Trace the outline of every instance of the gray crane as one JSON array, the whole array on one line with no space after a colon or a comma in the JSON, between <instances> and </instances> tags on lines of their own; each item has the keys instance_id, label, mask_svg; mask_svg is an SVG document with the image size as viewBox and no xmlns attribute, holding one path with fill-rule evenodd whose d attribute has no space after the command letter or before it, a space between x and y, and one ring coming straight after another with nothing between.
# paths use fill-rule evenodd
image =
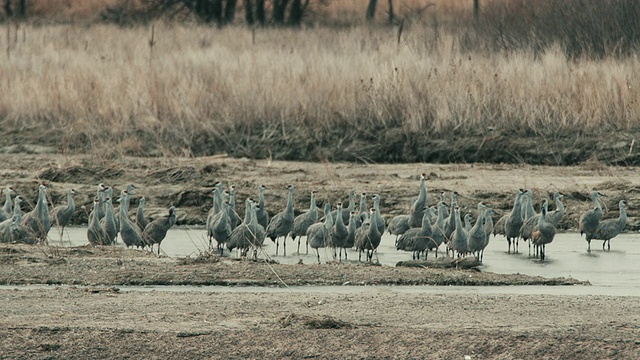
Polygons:
<instances>
[{"instance_id":1,"label":"gray crane","mask_svg":"<svg viewBox=\"0 0 640 360\"><path fill-rule=\"evenodd\" d=\"M592 200L595 207L583 213L579 219L579 225L580 235L585 234L585 237L588 244L588 252L590 252L590 243L593 236L598 228L600 220L603 214L602 208L597 198L603 195L595 190L592 194Z\"/></svg>"},{"instance_id":2,"label":"gray crane","mask_svg":"<svg viewBox=\"0 0 640 360\"><path fill-rule=\"evenodd\" d=\"M384 235L386 225L381 215L380 206L381 199L380 195L376 194L372 195L372 196L375 212L373 213L377 216L371 218L372 222L374 219L381 237L383 233Z\"/></svg>"},{"instance_id":3,"label":"gray crane","mask_svg":"<svg viewBox=\"0 0 640 360\"><path fill-rule=\"evenodd\" d=\"M626 225L627 219L626 207L629 206L625 200L620 200L619 205L619 217L616 219L611 219L600 221L599 225L596 231L592 236L592 240L603 240L603 251L606 243L608 245L606 250L610 250L610 240L620 234Z\"/></svg>"},{"instance_id":4,"label":"gray crane","mask_svg":"<svg viewBox=\"0 0 640 360\"><path fill-rule=\"evenodd\" d=\"M174 206L170 206L168 215L158 218L149 223L142 233L142 237L144 244L148 245L153 253L153 245L156 244L158 245L158 250L157 254L160 255L160 247L161 243L166 237L168 230L175 224L177 220L176 215L176 209Z\"/></svg>"},{"instance_id":5,"label":"gray crane","mask_svg":"<svg viewBox=\"0 0 640 360\"><path fill-rule=\"evenodd\" d=\"M531 236L531 240L534 245L539 249L540 259L541 261L545 260L546 254L546 245L552 242L554 238L556 231L555 227L551 223L546 220L547 210L547 206L546 201L543 207L542 206L540 217L539 217L537 226L534 229Z\"/></svg>"},{"instance_id":6,"label":"gray crane","mask_svg":"<svg viewBox=\"0 0 640 360\"><path fill-rule=\"evenodd\" d=\"M298 246L297 251L299 255L300 252L300 243L302 236L306 236L306 231L312 224L316 223L319 217L318 212L316 201L316 191L311 191L310 198L310 206L308 211L295 217L293 227L289 234L294 242L298 237ZM308 241L307 239L306 250L306 254L308 254Z\"/></svg>"},{"instance_id":7,"label":"gray crane","mask_svg":"<svg viewBox=\"0 0 640 360\"><path fill-rule=\"evenodd\" d=\"M475 225L467 232L468 238L468 251L474 255L478 261L480 261L481 253L484 249L486 245L486 240L487 236L484 228L485 210L487 207L485 203L481 202L478 205L478 216Z\"/></svg>"},{"instance_id":8,"label":"gray crane","mask_svg":"<svg viewBox=\"0 0 640 360\"><path fill-rule=\"evenodd\" d=\"M106 193L108 189L103 183L99 183L97 187L97 191L98 207L94 206L93 212L97 215L99 221L101 219L105 216L104 202L104 198L107 196Z\"/></svg>"},{"instance_id":9,"label":"gray crane","mask_svg":"<svg viewBox=\"0 0 640 360\"><path fill-rule=\"evenodd\" d=\"M20 205L24 200L23 196L18 195L13 199L14 205L12 205L12 213L10 217L0 222L0 242L4 242L8 243L13 242L12 235L12 230L11 228L13 224L19 225L21 221L22 217L22 213Z\"/></svg>"},{"instance_id":10,"label":"gray crane","mask_svg":"<svg viewBox=\"0 0 640 360\"><path fill-rule=\"evenodd\" d=\"M323 222L316 223L310 226L307 230L306 234L308 241L310 247L316 251L317 259L320 265L320 259L319 248L325 248L330 242L331 230L333 226L334 221L331 212L331 206L327 203L325 206L324 213L326 214Z\"/></svg>"},{"instance_id":11,"label":"gray crane","mask_svg":"<svg viewBox=\"0 0 640 360\"><path fill-rule=\"evenodd\" d=\"M229 187L229 206L227 209L228 214L230 223L232 229L238 226L242 220L241 220L236 211L236 201L235 186L231 185Z\"/></svg>"},{"instance_id":12,"label":"gray crane","mask_svg":"<svg viewBox=\"0 0 640 360\"><path fill-rule=\"evenodd\" d=\"M349 236L349 230L343 221L342 216L338 216L331 230L331 247L333 250L333 255L335 259L336 255L341 263L342 257L342 251L347 240ZM339 202L335 205L337 206L338 214L342 214L342 203ZM336 253L339 248L339 255ZM346 256L346 248L345 250L345 258Z\"/></svg>"},{"instance_id":13,"label":"gray crane","mask_svg":"<svg viewBox=\"0 0 640 360\"><path fill-rule=\"evenodd\" d=\"M531 254L531 246L532 244L531 237L533 230L538 224L541 213L539 214L535 214L526 219L521 227L520 232L520 237L525 241L529 241L529 257ZM546 206L548 210L548 203L546 199L544 199L541 209ZM525 196L525 202L529 202L528 201Z\"/></svg>"},{"instance_id":14,"label":"gray crane","mask_svg":"<svg viewBox=\"0 0 640 360\"><path fill-rule=\"evenodd\" d=\"M206 222L206 227L208 232L209 248L212 249L212 242L214 238L211 230L212 230L214 226L213 222L215 217L219 215L222 211L224 205L224 201L219 199L224 199L224 195L222 197L218 194L222 193L221 182L216 182L212 191L213 195L213 207L209 210ZM218 249L221 253L219 245Z\"/></svg>"},{"instance_id":15,"label":"gray crane","mask_svg":"<svg viewBox=\"0 0 640 360\"><path fill-rule=\"evenodd\" d=\"M76 208L73 196L79 194L73 189L69 189L67 192L67 205L55 207L51 212L51 216L53 223L61 227L60 235L62 236L64 232L64 228L69 224L72 218L75 213Z\"/></svg>"},{"instance_id":16,"label":"gray crane","mask_svg":"<svg viewBox=\"0 0 640 360\"><path fill-rule=\"evenodd\" d=\"M420 228L412 228L408 230L396 241L396 250L411 251L412 253L413 260L420 259L420 253L425 252L425 260L427 257L429 248L435 248L436 243L432 238L432 227L430 221L430 216L425 207L423 215L421 226Z\"/></svg>"},{"instance_id":17,"label":"gray crane","mask_svg":"<svg viewBox=\"0 0 640 360\"><path fill-rule=\"evenodd\" d=\"M120 208L118 207L114 209L116 227L119 229L120 227ZM128 184L125 190L129 195L133 195L133 192L137 189L139 189L133 184ZM113 189L112 187L108 187L105 193L107 196L112 198L112 203L114 198L113 195ZM127 217L128 215L128 210L129 208L127 206ZM121 193L122 195L122 190Z\"/></svg>"},{"instance_id":18,"label":"gray crane","mask_svg":"<svg viewBox=\"0 0 640 360\"><path fill-rule=\"evenodd\" d=\"M359 227L358 223L360 219L360 215L359 211L352 211L350 215L350 220L348 226L348 236L343 245L344 253L346 262L347 258L347 249L352 249L355 245L355 236L356 232Z\"/></svg>"},{"instance_id":19,"label":"gray crane","mask_svg":"<svg viewBox=\"0 0 640 360\"><path fill-rule=\"evenodd\" d=\"M293 204L293 195L295 187L291 184L286 187L288 191L288 196L285 210L275 215L271 220L266 229L266 234L276 245L276 255L278 254L279 244L278 238L283 236L283 255L286 256L286 238L292 229L294 220L295 220Z\"/></svg>"},{"instance_id":20,"label":"gray crane","mask_svg":"<svg viewBox=\"0 0 640 360\"><path fill-rule=\"evenodd\" d=\"M437 259L438 256L438 249L441 244L447 242L448 240L444 232L444 228L446 217L445 215L448 211L444 202L441 200L437 207L438 215L436 220L432 227L432 239L436 246L435 249L436 251L435 255Z\"/></svg>"},{"instance_id":21,"label":"gray crane","mask_svg":"<svg viewBox=\"0 0 640 360\"><path fill-rule=\"evenodd\" d=\"M240 250L240 256L245 257L252 245L254 235L249 227L254 215L252 208L253 201L249 198L245 200L245 214L243 222L239 226L232 230L232 232L227 241L227 248L231 251L237 248Z\"/></svg>"},{"instance_id":22,"label":"gray crane","mask_svg":"<svg viewBox=\"0 0 640 360\"><path fill-rule=\"evenodd\" d=\"M9 186L8 185L5 189L1 190L4 194L5 196L5 201L4 205L0 210L0 222L2 222L6 220L11 218L13 213L11 196L14 192L13 187Z\"/></svg>"},{"instance_id":23,"label":"gray crane","mask_svg":"<svg viewBox=\"0 0 640 360\"><path fill-rule=\"evenodd\" d=\"M468 236L463 226L460 216L460 209L457 205L454 209L455 223L455 229L451 235L450 248L456 253L458 258L466 255L469 251L468 246Z\"/></svg>"},{"instance_id":24,"label":"gray crane","mask_svg":"<svg viewBox=\"0 0 640 360\"><path fill-rule=\"evenodd\" d=\"M145 197L144 196L140 196L138 200L138 205L136 215L136 225L143 231L149 223L149 220L146 219L144 212L144 208L146 201Z\"/></svg>"},{"instance_id":25,"label":"gray crane","mask_svg":"<svg viewBox=\"0 0 640 360\"><path fill-rule=\"evenodd\" d=\"M438 207L442 205L444 209L443 214L444 218L448 218L449 214L449 211L446 204L446 194L443 190L440 195L440 201L438 205Z\"/></svg>"},{"instance_id":26,"label":"gray crane","mask_svg":"<svg viewBox=\"0 0 640 360\"><path fill-rule=\"evenodd\" d=\"M473 226L472 223L472 217L470 213L466 213L464 217L464 228L467 233L470 231Z\"/></svg>"},{"instance_id":27,"label":"gray crane","mask_svg":"<svg viewBox=\"0 0 640 360\"><path fill-rule=\"evenodd\" d=\"M399 215L392 218L389 222L387 229L390 234L395 236L395 242L397 245L398 237L402 235L411 228L409 225L410 215Z\"/></svg>"},{"instance_id":28,"label":"gray crane","mask_svg":"<svg viewBox=\"0 0 640 360\"><path fill-rule=\"evenodd\" d=\"M535 210L533 204L533 197L532 190L528 188L525 192L526 195L523 199L521 207L522 207L521 211L522 211L523 222L525 222L532 217L536 215Z\"/></svg>"},{"instance_id":29,"label":"gray crane","mask_svg":"<svg viewBox=\"0 0 640 360\"><path fill-rule=\"evenodd\" d=\"M459 195L455 190L452 194L451 201L451 209L449 216L446 220L444 226L444 231L445 235L449 240L451 237L451 235L456 228L455 217L453 210L457 205L458 207L457 199Z\"/></svg>"},{"instance_id":30,"label":"gray crane","mask_svg":"<svg viewBox=\"0 0 640 360\"><path fill-rule=\"evenodd\" d=\"M22 223L28 227L36 236L40 241L46 242L48 233L51 227L51 219L46 196L47 188L44 182L39 185L38 198L35 208L30 212L23 215Z\"/></svg>"},{"instance_id":31,"label":"gray crane","mask_svg":"<svg viewBox=\"0 0 640 360\"><path fill-rule=\"evenodd\" d=\"M358 218L360 219L359 224L357 227L360 227L364 221L368 218L368 215L369 211L367 207L367 197L366 199L367 194L363 191L360 195L359 211Z\"/></svg>"},{"instance_id":32,"label":"gray crane","mask_svg":"<svg viewBox=\"0 0 640 360\"><path fill-rule=\"evenodd\" d=\"M355 246L359 253L359 261L361 261L361 254L365 250L367 262L372 262L373 254L380 244L382 235L378 226L376 225L380 217L375 207L370 210L370 217L369 221L364 223L356 232L355 237Z\"/></svg>"},{"instance_id":33,"label":"gray crane","mask_svg":"<svg viewBox=\"0 0 640 360\"><path fill-rule=\"evenodd\" d=\"M229 216L230 204L229 202L225 201L221 210L213 216L210 222L207 230L209 239L215 239L217 243L217 249L221 256L223 253L224 245L229 239L234 229L231 224L231 220Z\"/></svg>"},{"instance_id":34,"label":"gray crane","mask_svg":"<svg viewBox=\"0 0 640 360\"><path fill-rule=\"evenodd\" d=\"M355 208L355 199L357 195L355 191L356 190L351 190L349 194L349 205L347 208L343 208L339 213L337 210L333 210L331 213L334 220L334 224L337 219L337 214L341 214L343 221L344 224L348 224L350 216L350 212L354 210Z\"/></svg>"},{"instance_id":35,"label":"gray crane","mask_svg":"<svg viewBox=\"0 0 640 360\"><path fill-rule=\"evenodd\" d=\"M99 220L101 226L105 231L109 240L104 245L113 245L116 243L116 239L119 229L116 224L114 209L111 198L107 197L105 200L105 216Z\"/></svg>"},{"instance_id":36,"label":"gray crane","mask_svg":"<svg viewBox=\"0 0 640 360\"><path fill-rule=\"evenodd\" d=\"M480 262L483 262L484 248L485 250L488 245L490 240L490 236L494 228L493 220L492 216L493 214L494 216L495 212L492 208L487 208L485 211L484 215L484 219L485 223L484 228L486 235L485 243L480 254Z\"/></svg>"},{"instance_id":37,"label":"gray crane","mask_svg":"<svg viewBox=\"0 0 640 360\"><path fill-rule=\"evenodd\" d=\"M100 245L107 245L110 243L108 235L103 227L102 227L98 218L99 206L100 201L97 197L94 200L92 212L89 215L89 221L87 231L87 238L90 244L95 246Z\"/></svg>"},{"instance_id":38,"label":"gray crane","mask_svg":"<svg viewBox=\"0 0 640 360\"><path fill-rule=\"evenodd\" d=\"M253 201L251 204L251 219L249 223L249 229L252 236L251 243L254 250L254 259L257 260L257 254L258 250L262 248L266 237L266 231L264 227L258 223L257 218L257 213L259 205Z\"/></svg>"},{"instance_id":39,"label":"gray crane","mask_svg":"<svg viewBox=\"0 0 640 360\"><path fill-rule=\"evenodd\" d=\"M523 196L526 196L526 191L522 189L518 189L518 190L512 211L508 214L504 222L504 234L507 240L508 244L508 253L511 253L511 245L514 240L514 253L518 253L518 239L520 235L520 230L522 226L523 222L522 213L522 200Z\"/></svg>"},{"instance_id":40,"label":"gray crane","mask_svg":"<svg viewBox=\"0 0 640 360\"><path fill-rule=\"evenodd\" d=\"M259 193L257 213L257 219L258 223L266 229L269 223L269 215L267 211L265 206L264 191L267 187L263 185L259 185L258 188Z\"/></svg>"},{"instance_id":41,"label":"gray crane","mask_svg":"<svg viewBox=\"0 0 640 360\"><path fill-rule=\"evenodd\" d=\"M421 227L423 215L426 211L427 198L426 177L426 173L422 173L420 176L420 188L419 195L417 199L411 206L409 215L408 226L411 228L417 228Z\"/></svg>"},{"instance_id":42,"label":"gray crane","mask_svg":"<svg viewBox=\"0 0 640 360\"><path fill-rule=\"evenodd\" d=\"M143 247L145 243L142 237L142 232L138 226L136 225L129 219L128 214L131 196L127 190L122 190L120 200L120 235L126 247Z\"/></svg>"},{"instance_id":43,"label":"gray crane","mask_svg":"<svg viewBox=\"0 0 640 360\"><path fill-rule=\"evenodd\" d=\"M563 204L560 200L565 196L560 192L555 192L553 196L553 200L555 204L556 210L547 212L547 221L551 222L556 228L565 214L565 209Z\"/></svg>"}]
</instances>

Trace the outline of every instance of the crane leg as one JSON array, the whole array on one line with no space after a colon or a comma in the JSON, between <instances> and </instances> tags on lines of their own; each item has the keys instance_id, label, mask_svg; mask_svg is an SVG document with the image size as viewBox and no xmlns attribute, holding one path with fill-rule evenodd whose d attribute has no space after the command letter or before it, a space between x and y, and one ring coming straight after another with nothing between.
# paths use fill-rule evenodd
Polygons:
<instances>
[{"instance_id":1,"label":"crane leg","mask_svg":"<svg viewBox=\"0 0 640 360\"><path fill-rule=\"evenodd\" d=\"M610 250L610 238L607 242L607 250Z\"/></svg>"},{"instance_id":2,"label":"crane leg","mask_svg":"<svg viewBox=\"0 0 640 360\"><path fill-rule=\"evenodd\" d=\"M511 253L511 238L508 238L507 236L508 248L508 253Z\"/></svg>"},{"instance_id":3,"label":"crane leg","mask_svg":"<svg viewBox=\"0 0 640 360\"><path fill-rule=\"evenodd\" d=\"M286 256L286 234L285 237L283 239L283 256Z\"/></svg>"},{"instance_id":4,"label":"crane leg","mask_svg":"<svg viewBox=\"0 0 640 360\"><path fill-rule=\"evenodd\" d=\"M316 250L318 262L318 264L321 264L320 259L319 251L317 248Z\"/></svg>"},{"instance_id":5,"label":"crane leg","mask_svg":"<svg viewBox=\"0 0 640 360\"><path fill-rule=\"evenodd\" d=\"M275 255L278 255L279 247L279 242L277 238L276 238L275 242L276 244L276 248Z\"/></svg>"},{"instance_id":6,"label":"crane leg","mask_svg":"<svg viewBox=\"0 0 640 360\"><path fill-rule=\"evenodd\" d=\"M591 252L590 245L590 239L587 239L588 245L588 249L587 250L589 254Z\"/></svg>"},{"instance_id":7,"label":"crane leg","mask_svg":"<svg viewBox=\"0 0 640 360\"><path fill-rule=\"evenodd\" d=\"M297 252L299 255L300 251L300 247L301 237L298 237ZM295 238L294 239L295 241Z\"/></svg>"}]
</instances>

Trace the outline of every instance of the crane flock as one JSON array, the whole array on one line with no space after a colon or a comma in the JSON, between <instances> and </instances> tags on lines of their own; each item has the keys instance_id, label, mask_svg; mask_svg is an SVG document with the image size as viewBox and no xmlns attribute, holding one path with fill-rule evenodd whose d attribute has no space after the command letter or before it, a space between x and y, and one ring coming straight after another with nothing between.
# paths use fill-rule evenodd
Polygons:
<instances>
[{"instance_id":1,"label":"crane flock","mask_svg":"<svg viewBox=\"0 0 640 360\"><path fill-rule=\"evenodd\" d=\"M213 185L213 204L207 216L206 228L210 249L215 239L218 252L222 255L225 249L232 250L237 249L241 257L246 257L251 249L256 259L267 238L273 240L276 256L282 243L284 257L288 238L298 242L297 250L300 254L301 238L306 237L306 254L311 246L320 264L320 248L330 248L332 257L338 261L347 260L347 249L358 250L360 262L364 252L366 262L371 262L386 230L395 237L396 250L411 252L413 259L427 258L429 252L434 252L437 259L440 247L444 244L446 255L460 258L470 256L481 262L492 234L505 236L508 253L519 253L519 241L529 242L529 257L533 249L533 256L544 261L546 257L546 246L553 242L557 227L565 213L562 193L556 192L553 196L554 211L549 210L550 202L544 199L537 214L533 205L533 195L531 189L517 189L511 212L504 213L494 224L493 216L498 214L487 202L478 202L474 224L470 213L462 214L464 210L458 203L459 193L452 192L450 206L446 202L446 194L442 191L436 204L429 207L425 173L420 176L418 196L411 199L407 214L395 216L386 224L380 211L381 195L361 193L359 207L356 206L357 191L350 191L347 206L337 201L335 210L326 202L322 213L316 204L317 191L311 191L309 210L294 217L294 185L287 185L288 196L285 208L271 217L265 207L265 185L258 185L258 201L246 198L244 219L238 216L235 205L235 188L230 185L227 192L220 180ZM140 195L136 215L133 219L129 217L130 200L137 188L129 184L115 201L113 197L113 188L100 183L97 188L92 210L88 216L87 239L91 245L116 245L119 237L126 247L149 248L153 253L155 244L160 255L160 245L169 230L176 222L176 207L170 206L167 215L150 221L144 215L145 197ZM67 203L50 209L47 200L47 187L45 183L39 183L37 202L32 211L23 214L21 205L25 202L24 196L16 195L13 187L4 187L5 203L0 210L0 242L33 244L47 242L47 234L52 226L59 226L61 235L76 211L74 197L78 192L73 189L67 190ZM603 248L610 249L610 241L624 229L627 220L625 199L619 202L620 216L616 219L601 220L603 211L598 199L602 194L595 190L591 195L593 207L581 215L579 222L580 235L585 235L587 251L591 252L591 240L603 240ZM113 201L120 202L119 208L114 208ZM368 200L374 205L368 209Z\"/></svg>"}]
</instances>

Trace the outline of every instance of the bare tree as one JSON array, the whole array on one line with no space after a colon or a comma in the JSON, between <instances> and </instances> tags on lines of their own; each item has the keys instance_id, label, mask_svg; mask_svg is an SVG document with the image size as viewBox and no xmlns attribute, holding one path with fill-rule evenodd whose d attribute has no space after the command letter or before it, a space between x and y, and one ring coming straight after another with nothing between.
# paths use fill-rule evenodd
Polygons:
<instances>
[{"instance_id":1,"label":"bare tree","mask_svg":"<svg viewBox=\"0 0 640 360\"><path fill-rule=\"evenodd\" d=\"M473 0L473 9L474 19L476 19L477 21L479 14L479 0Z\"/></svg>"},{"instance_id":2,"label":"bare tree","mask_svg":"<svg viewBox=\"0 0 640 360\"><path fill-rule=\"evenodd\" d=\"M367 21L373 21L375 17L375 14L377 6L377 0L370 0L368 6L367 5L366 15L365 17Z\"/></svg>"},{"instance_id":3,"label":"bare tree","mask_svg":"<svg viewBox=\"0 0 640 360\"><path fill-rule=\"evenodd\" d=\"M273 20L275 24L279 25L284 24L285 20L286 9L289 2L289 0L273 0Z\"/></svg>"},{"instance_id":4,"label":"bare tree","mask_svg":"<svg viewBox=\"0 0 640 360\"><path fill-rule=\"evenodd\" d=\"M20 15L22 18L26 18L27 14L27 0L20 0L19 7L20 11Z\"/></svg>"},{"instance_id":5,"label":"bare tree","mask_svg":"<svg viewBox=\"0 0 640 360\"><path fill-rule=\"evenodd\" d=\"M13 16L13 12L11 4L11 0L5 0L4 9L5 9L5 13L7 17L11 17Z\"/></svg>"}]
</instances>

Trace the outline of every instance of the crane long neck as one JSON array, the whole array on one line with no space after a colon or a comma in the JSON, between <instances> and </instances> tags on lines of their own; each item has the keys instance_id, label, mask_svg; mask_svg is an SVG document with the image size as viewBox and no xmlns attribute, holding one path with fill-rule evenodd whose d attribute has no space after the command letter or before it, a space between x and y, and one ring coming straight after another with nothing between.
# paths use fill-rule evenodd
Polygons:
<instances>
[{"instance_id":1,"label":"crane long neck","mask_svg":"<svg viewBox=\"0 0 640 360\"><path fill-rule=\"evenodd\" d=\"M367 209L366 201L366 197L365 196L361 196L360 203L360 213L366 213Z\"/></svg>"},{"instance_id":2,"label":"crane long neck","mask_svg":"<svg viewBox=\"0 0 640 360\"><path fill-rule=\"evenodd\" d=\"M259 201L258 206L259 204L260 209L264 209L264 201L265 203L264 196L264 190L261 186L259 189Z\"/></svg>"},{"instance_id":3,"label":"crane long neck","mask_svg":"<svg viewBox=\"0 0 640 360\"><path fill-rule=\"evenodd\" d=\"M425 212L422 219L422 228L421 228L423 232L431 231L431 227L430 216L429 212Z\"/></svg>"},{"instance_id":4,"label":"crane long neck","mask_svg":"<svg viewBox=\"0 0 640 360\"><path fill-rule=\"evenodd\" d=\"M72 192L68 192L67 197L68 208L72 211L75 211L75 203L74 201Z\"/></svg>"},{"instance_id":5,"label":"crane long neck","mask_svg":"<svg viewBox=\"0 0 640 360\"><path fill-rule=\"evenodd\" d=\"M330 207L325 207L325 223L324 225L325 229L330 229L333 227L334 221L333 217L331 214Z\"/></svg>"},{"instance_id":6,"label":"crane long neck","mask_svg":"<svg viewBox=\"0 0 640 360\"><path fill-rule=\"evenodd\" d=\"M249 223L251 220L251 212L252 212L251 208L251 204L248 200L245 204L245 213L244 220L243 220L245 224L249 224Z\"/></svg>"},{"instance_id":7,"label":"crane long neck","mask_svg":"<svg viewBox=\"0 0 640 360\"><path fill-rule=\"evenodd\" d=\"M564 211L564 206L560 199L559 195L555 200L556 211Z\"/></svg>"},{"instance_id":8,"label":"crane long neck","mask_svg":"<svg viewBox=\"0 0 640 360\"><path fill-rule=\"evenodd\" d=\"M293 191L291 188L289 191L287 202L286 211L292 213L293 213Z\"/></svg>"},{"instance_id":9,"label":"crane long neck","mask_svg":"<svg viewBox=\"0 0 640 360\"><path fill-rule=\"evenodd\" d=\"M5 193L5 203L3 207L4 210L8 213L12 213L12 207L11 194L9 190L8 189Z\"/></svg>"},{"instance_id":10,"label":"crane long neck","mask_svg":"<svg viewBox=\"0 0 640 360\"><path fill-rule=\"evenodd\" d=\"M425 178L423 177L421 178L420 187L420 191L418 199L416 202L417 203L422 203L423 208L424 207L424 203L426 203L427 195L427 191L426 187Z\"/></svg>"},{"instance_id":11,"label":"crane long neck","mask_svg":"<svg viewBox=\"0 0 640 360\"><path fill-rule=\"evenodd\" d=\"M126 195L121 196L120 216L120 220L121 228L122 228L124 220L128 219L128 214L130 202L130 198L129 195L125 194Z\"/></svg>"},{"instance_id":12,"label":"crane long neck","mask_svg":"<svg viewBox=\"0 0 640 360\"><path fill-rule=\"evenodd\" d=\"M623 227L625 223L626 224L627 217L626 208L624 204L621 204L620 207L620 213L618 221Z\"/></svg>"},{"instance_id":13,"label":"crane long neck","mask_svg":"<svg viewBox=\"0 0 640 360\"><path fill-rule=\"evenodd\" d=\"M479 208L478 215L474 228L478 229L482 227L484 223L485 213L484 208Z\"/></svg>"},{"instance_id":14,"label":"crane long neck","mask_svg":"<svg viewBox=\"0 0 640 360\"><path fill-rule=\"evenodd\" d=\"M317 212L317 207L316 203L315 194L312 194L311 196L310 203L310 207L309 211L313 214L316 214Z\"/></svg>"},{"instance_id":15,"label":"crane long neck","mask_svg":"<svg viewBox=\"0 0 640 360\"><path fill-rule=\"evenodd\" d=\"M513 216L514 215L518 215L518 217L521 213L521 206L522 198L524 195L523 193L519 193L516 197L512 211Z\"/></svg>"},{"instance_id":16,"label":"crane long neck","mask_svg":"<svg viewBox=\"0 0 640 360\"><path fill-rule=\"evenodd\" d=\"M463 225L462 224L461 217L459 209L457 210L455 210L455 219L456 229L464 229Z\"/></svg>"},{"instance_id":17,"label":"crane long neck","mask_svg":"<svg viewBox=\"0 0 640 360\"><path fill-rule=\"evenodd\" d=\"M16 198L14 203L13 210L13 215L12 217L14 220L18 222L21 220L15 220L22 217L22 212L20 204L20 199L18 198Z\"/></svg>"},{"instance_id":18,"label":"crane long neck","mask_svg":"<svg viewBox=\"0 0 640 360\"><path fill-rule=\"evenodd\" d=\"M594 193L593 198L593 202L595 206L601 210L602 209L601 205L598 200L598 194L596 193Z\"/></svg>"}]
</instances>

